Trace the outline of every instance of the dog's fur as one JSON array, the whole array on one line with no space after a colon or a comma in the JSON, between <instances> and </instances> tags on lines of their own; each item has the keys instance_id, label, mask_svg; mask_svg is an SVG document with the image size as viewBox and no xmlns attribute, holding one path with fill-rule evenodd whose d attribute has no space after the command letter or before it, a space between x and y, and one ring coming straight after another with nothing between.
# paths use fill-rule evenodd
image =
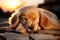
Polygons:
<instances>
[{"instance_id":1,"label":"dog's fur","mask_svg":"<svg viewBox=\"0 0 60 40\"><path fill-rule=\"evenodd\" d=\"M59 24L57 20L57 18L56 15L50 12L43 9L40 9L36 7L33 7L33 6L27 6L27 7L24 7L20 9L17 12L15 12L15 15L13 13L12 16L9 18L9 22L11 26L10 26L11 28L16 28L17 27L17 29L16 30L20 30L20 32L22 32L22 33L26 33L26 31L37 31L37 30L40 30L42 26L44 29L57 29L57 27L59 27ZM17 27L17 25L20 25ZM14 18L16 18L15 20ZM22 26L20 26L21 24ZM22 28L22 31L21 28ZM16 16L14 17L14 16ZM14 15L14 16L13 15Z\"/></svg>"}]
</instances>

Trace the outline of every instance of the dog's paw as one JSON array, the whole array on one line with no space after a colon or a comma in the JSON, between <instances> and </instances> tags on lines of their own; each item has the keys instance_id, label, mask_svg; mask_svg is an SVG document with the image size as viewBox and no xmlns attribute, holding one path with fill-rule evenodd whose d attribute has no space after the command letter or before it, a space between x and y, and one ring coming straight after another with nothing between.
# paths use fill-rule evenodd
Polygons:
<instances>
[{"instance_id":1,"label":"dog's paw","mask_svg":"<svg viewBox=\"0 0 60 40\"><path fill-rule=\"evenodd\" d=\"M35 26L34 31L41 30L41 27L39 26L37 27L36 28Z\"/></svg>"},{"instance_id":2,"label":"dog's paw","mask_svg":"<svg viewBox=\"0 0 60 40\"><path fill-rule=\"evenodd\" d=\"M16 31L22 33L26 33L26 30L21 23L20 23L16 29Z\"/></svg>"}]
</instances>

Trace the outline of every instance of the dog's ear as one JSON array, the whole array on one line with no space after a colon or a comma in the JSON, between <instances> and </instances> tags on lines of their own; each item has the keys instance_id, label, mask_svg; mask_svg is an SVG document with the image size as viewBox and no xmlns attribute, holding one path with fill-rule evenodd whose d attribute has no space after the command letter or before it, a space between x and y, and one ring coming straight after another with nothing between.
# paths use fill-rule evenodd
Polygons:
<instances>
[{"instance_id":1,"label":"dog's ear","mask_svg":"<svg viewBox=\"0 0 60 40\"><path fill-rule=\"evenodd\" d=\"M13 12L10 18L9 16L9 20L10 28L16 28L16 27L18 24L20 20L19 17L21 13L20 12L20 8L16 10L15 10L14 14Z\"/></svg>"},{"instance_id":2,"label":"dog's ear","mask_svg":"<svg viewBox=\"0 0 60 40\"><path fill-rule=\"evenodd\" d=\"M55 14L51 12L41 8L40 10L39 8L41 16L39 17L41 18L40 21L40 25L45 29L59 29L59 23L60 25L59 20Z\"/></svg>"},{"instance_id":3,"label":"dog's ear","mask_svg":"<svg viewBox=\"0 0 60 40\"><path fill-rule=\"evenodd\" d=\"M17 24L18 26L19 20L17 14L18 13L12 13L11 17L9 17L9 20L10 28L15 28L16 26Z\"/></svg>"}]
</instances>

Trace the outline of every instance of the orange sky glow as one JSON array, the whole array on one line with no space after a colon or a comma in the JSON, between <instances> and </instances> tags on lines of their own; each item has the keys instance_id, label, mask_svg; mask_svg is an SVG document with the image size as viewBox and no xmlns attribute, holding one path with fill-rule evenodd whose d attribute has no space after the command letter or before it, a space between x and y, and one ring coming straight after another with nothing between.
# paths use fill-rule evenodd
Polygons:
<instances>
[{"instance_id":1,"label":"orange sky glow","mask_svg":"<svg viewBox=\"0 0 60 40\"><path fill-rule=\"evenodd\" d=\"M15 10L23 5L36 5L41 4L45 1L43 0L0 0L0 8L3 9L4 12L8 12L7 11L11 12Z\"/></svg>"}]
</instances>

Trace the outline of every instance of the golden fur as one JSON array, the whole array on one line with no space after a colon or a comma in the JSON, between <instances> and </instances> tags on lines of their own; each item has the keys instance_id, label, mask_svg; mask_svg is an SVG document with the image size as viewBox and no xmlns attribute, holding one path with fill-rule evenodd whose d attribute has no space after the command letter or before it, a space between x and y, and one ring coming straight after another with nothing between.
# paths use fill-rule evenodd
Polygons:
<instances>
[{"instance_id":1,"label":"golden fur","mask_svg":"<svg viewBox=\"0 0 60 40\"><path fill-rule=\"evenodd\" d=\"M39 12L37 8L35 7L31 7L27 8L25 9L27 10L23 9L25 11L23 11L25 15L25 17L27 20L28 27L29 26L33 26L34 30L33 28L34 31L39 30L40 30L39 21Z\"/></svg>"},{"instance_id":2,"label":"golden fur","mask_svg":"<svg viewBox=\"0 0 60 40\"><path fill-rule=\"evenodd\" d=\"M44 29L57 29L59 27L59 23L55 14L54 14L48 11L43 9L40 9L36 7L32 7L32 6L24 7L20 9L17 12L15 12L18 20L17 20L17 23L15 22L16 24L14 24L14 25L10 26L12 28L12 27L16 27L16 25L20 25L18 24L20 20L20 24L22 24L23 25L23 23L28 22L26 23L28 26L27 27L33 27L33 29L29 31L37 31L37 30L40 30L42 26ZM20 29L20 32L22 31L22 33L26 33L26 28L23 28L24 26L22 27L22 30L21 30L21 28L19 28L20 26L17 28L18 31ZM10 24L11 24L11 21L12 19L11 18L12 18L12 16L9 18ZM22 20L20 19L22 15ZM23 21L23 23L21 23L21 21ZM10 20L11 19L11 20ZM15 25L15 26L14 25Z\"/></svg>"}]
</instances>

